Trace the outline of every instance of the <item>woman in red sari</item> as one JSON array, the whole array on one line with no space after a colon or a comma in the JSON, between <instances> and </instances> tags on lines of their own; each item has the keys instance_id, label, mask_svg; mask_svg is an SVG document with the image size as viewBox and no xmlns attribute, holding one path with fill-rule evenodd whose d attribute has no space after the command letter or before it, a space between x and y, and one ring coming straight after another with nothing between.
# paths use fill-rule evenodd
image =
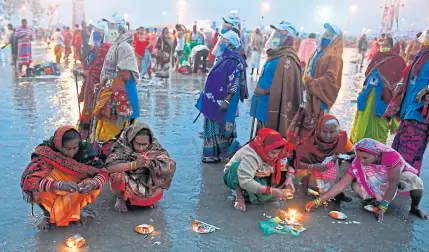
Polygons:
<instances>
[{"instance_id":1,"label":"woman in red sari","mask_svg":"<svg viewBox=\"0 0 429 252\"><path fill-rule=\"evenodd\" d=\"M64 44L65 48L64 55L64 59L68 61L69 55L70 55L72 50L71 47L73 36L70 30L70 27L66 27L66 28L63 35L64 39Z\"/></svg>"},{"instance_id":2,"label":"woman in red sari","mask_svg":"<svg viewBox=\"0 0 429 252\"><path fill-rule=\"evenodd\" d=\"M44 213L44 217L37 227L42 230L49 230L57 226L68 226L70 222L77 222L82 225L86 220L81 216L81 209L94 201L101 191L102 187L108 179L108 171L103 167L103 163L97 158L91 144L82 141L78 131L71 126L63 126L56 131L53 137L39 145L31 155L31 161L24 171L21 180L21 187L24 193L25 200L33 204L38 204L42 209Z\"/></svg>"},{"instance_id":3,"label":"woman in red sari","mask_svg":"<svg viewBox=\"0 0 429 252\"><path fill-rule=\"evenodd\" d=\"M80 57L82 45L82 40L81 33L79 27L79 25L76 25L75 32L74 30L72 42L74 55L74 61L76 65L77 60L80 60Z\"/></svg>"},{"instance_id":4,"label":"woman in red sari","mask_svg":"<svg viewBox=\"0 0 429 252\"><path fill-rule=\"evenodd\" d=\"M82 72L74 71L74 74L83 76L85 79L79 95L79 102L83 102L83 108L81 112L79 123L79 131L83 139L88 140L91 135L93 115L92 114L97 98L98 91L95 87L96 84L100 83L100 77L105 58L111 45L111 42L104 41L105 33L107 33L107 23L103 22L99 22L93 25L93 29L90 42L93 46L85 62L83 62L84 66L84 71Z\"/></svg>"},{"instance_id":5,"label":"woman in red sari","mask_svg":"<svg viewBox=\"0 0 429 252\"><path fill-rule=\"evenodd\" d=\"M112 147L112 151L107 159L106 164L111 175L110 182L112 191L118 197L114 209L120 212L124 212L128 210L126 203L128 202L132 205L154 207L163 195L163 191L169 189L176 169L176 165L175 161L171 159L168 153L158 142L153 136L153 134L148 125L139 123L130 126L124 130L119 139Z\"/></svg>"}]
</instances>

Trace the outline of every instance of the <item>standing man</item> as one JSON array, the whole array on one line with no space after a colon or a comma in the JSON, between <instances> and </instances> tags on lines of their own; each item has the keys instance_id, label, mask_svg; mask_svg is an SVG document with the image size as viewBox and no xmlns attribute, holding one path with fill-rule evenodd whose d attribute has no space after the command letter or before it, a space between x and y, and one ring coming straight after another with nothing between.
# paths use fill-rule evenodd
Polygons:
<instances>
[{"instance_id":1,"label":"standing man","mask_svg":"<svg viewBox=\"0 0 429 252\"><path fill-rule=\"evenodd\" d=\"M89 39L91 34L89 28L84 20L83 22L82 20L81 26L82 26L81 30L82 46L82 48L80 62L81 60L82 64L89 54L90 50L91 52L91 47L89 44Z\"/></svg>"},{"instance_id":2,"label":"standing man","mask_svg":"<svg viewBox=\"0 0 429 252\"><path fill-rule=\"evenodd\" d=\"M22 19L22 26L17 29L15 34L17 41L18 49L17 47L17 51L18 57L17 58L18 68L19 74L22 74L22 69L24 65L28 68L29 66L32 62L32 47L31 42L33 38L32 31L32 30L27 27L27 21L26 19Z\"/></svg>"},{"instance_id":3,"label":"standing man","mask_svg":"<svg viewBox=\"0 0 429 252\"><path fill-rule=\"evenodd\" d=\"M15 33L15 29L13 28L12 24L8 24L9 37L8 38L8 43L1 48L2 49L3 49L10 44L11 46L11 53L12 59L11 66L12 64L15 68L16 67L17 57L18 50L17 49L17 41Z\"/></svg>"},{"instance_id":4,"label":"standing man","mask_svg":"<svg viewBox=\"0 0 429 252\"><path fill-rule=\"evenodd\" d=\"M358 45L359 55L361 55L361 62L360 66L362 67L364 62L365 57L367 49L368 49L368 43L367 39L366 34L363 34L359 41Z\"/></svg>"},{"instance_id":5,"label":"standing man","mask_svg":"<svg viewBox=\"0 0 429 252\"><path fill-rule=\"evenodd\" d=\"M297 52L299 51L302 40L302 38L300 36L299 32L297 32L294 40L294 47Z\"/></svg>"},{"instance_id":6,"label":"standing man","mask_svg":"<svg viewBox=\"0 0 429 252\"><path fill-rule=\"evenodd\" d=\"M418 33L416 36L416 38L414 40L410 41L406 49L406 55L408 63L412 63L412 62L416 56L420 49L422 45L419 41L418 39L421 35L423 33Z\"/></svg>"},{"instance_id":7,"label":"standing man","mask_svg":"<svg viewBox=\"0 0 429 252\"><path fill-rule=\"evenodd\" d=\"M131 44L133 38L131 33L128 32L125 19L116 12L111 18L102 20L108 22L109 32L112 44L107 53L101 73L101 79L102 89L97 103L92 114L99 119L96 131L96 139L103 142L111 140L117 137L122 131L126 127L134 122L134 120L140 116L140 110L137 90L136 85L139 76L137 62L133 48Z\"/></svg>"}]
</instances>

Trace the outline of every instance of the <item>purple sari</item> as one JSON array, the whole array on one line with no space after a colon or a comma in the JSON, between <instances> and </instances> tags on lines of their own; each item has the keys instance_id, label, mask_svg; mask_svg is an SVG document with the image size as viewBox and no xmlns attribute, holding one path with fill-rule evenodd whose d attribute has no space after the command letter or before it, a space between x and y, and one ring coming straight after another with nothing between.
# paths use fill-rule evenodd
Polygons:
<instances>
[{"instance_id":1,"label":"purple sari","mask_svg":"<svg viewBox=\"0 0 429 252\"><path fill-rule=\"evenodd\" d=\"M227 50L222 56L222 58L211 70L208 76L204 90L201 92L200 97L196 105L196 107L207 119L215 121L222 125L227 121L234 123L239 100L243 101L249 97L248 93L246 77L245 63L239 52ZM227 112L222 112L220 109L223 101L228 94L232 94L233 97L230 102ZM237 91L240 93L236 95Z\"/></svg>"}]
</instances>

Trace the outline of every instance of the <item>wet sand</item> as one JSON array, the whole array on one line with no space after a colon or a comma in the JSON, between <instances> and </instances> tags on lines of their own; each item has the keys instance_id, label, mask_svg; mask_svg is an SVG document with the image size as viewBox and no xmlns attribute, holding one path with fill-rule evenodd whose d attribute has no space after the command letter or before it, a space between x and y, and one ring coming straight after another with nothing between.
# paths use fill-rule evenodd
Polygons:
<instances>
[{"instance_id":1,"label":"wet sand","mask_svg":"<svg viewBox=\"0 0 429 252\"><path fill-rule=\"evenodd\" d=\"M406 197L399 197L393 202L382 224L377 223L373 215L363 210L360 202L355 198L352 203L345 203L343 211L349 216L348 221L357 221L361 224L339 224L327 215L332 206L305 214L303 222L307 230L296 238L286 235L273 235L265 237L259 228L259 220L266 220L265 215L274 216L278 206L275 202L264 205L249 205L246 214L233 209L233 201L229 199L230 193L222 183L223 164L209 165L201 163L202 145L198 132L202 131L202 117L194 125L192 122L198 113L194 107L199 91L204 86L204 79L200 77L173 76L168 82L154 82L139 87L142 116L140 120L150 125L161 143L177 162L177 171L171 188L155 209L132 208L126 213L116 213L113 209L115 199L106 185L102 194L91 207L89 222L84 228L73 225L50 232L39 232L34 230L34 224L41 215L41 211L35 206L35 217L31 216L31 206L22 200L22 193L19 185L22 172L29 160L29 156L35 146L48 137L61 125L77 123L78 113L76 93L74 79L68 69L59 80L33 80L28 83L13 78L13 69L4 60L0 64L0 97L2 101L0 125L1 149L0 157L3 162L3 177L0 183L4 191L0 196L3 206L0 210L2 235L0 239L0 251L70 251L63 245L66 238L78 233L87 239L87 244L81 251L184 251L358 251L427 251L429 223L408 215L410 200ZM344 68L343 85L337 101L331 112L340 118L343 129L350 129L356 107L355 101L362 80L356 73L356 65L349 62L355 58L355 52L349 48L344 54ZM242 144L248 142L250 124L249 109L249 100L240 105L240 116L237 121L239 139ZM205 235L193 233L191 225L194 218L217 226L221 230ZM155 226L155 233L147 238L134 232L135 226L144 223ZM285 206L302 210L309 197L297 197L293 200L286 202ZM424 182L429 182L428 153L421 175ZM429 196L425 196L421 208L429 211ZM253 90L257 84L249 79L249 90ZM43 50L35 48L35 52L43 56Z\"/></svg>"}]
</instances>

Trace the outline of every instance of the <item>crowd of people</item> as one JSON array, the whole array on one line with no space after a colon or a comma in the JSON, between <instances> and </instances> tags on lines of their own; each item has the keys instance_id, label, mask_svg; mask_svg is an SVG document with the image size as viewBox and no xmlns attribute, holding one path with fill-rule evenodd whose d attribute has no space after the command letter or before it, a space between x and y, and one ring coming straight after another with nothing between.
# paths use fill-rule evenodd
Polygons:
<instances>
[{"instance_id":1,"label":"crowd of people","mask_svg":"<svg viewBox=\"0 0 429 252\"><path fill-rule=\"evenodd\" d=\"M327 23L323 27L323 34L317 43L314 33L302 41L293 24L285 21L271 25L272 32L266 39L258 28L248 41L236 15L225 17L221 28L208 40L196 26L190 31L178 23L171 35L167 27L159 34L140 27L132 34L124 18L117 13L90 26L85 34L75 31L71 40L91 45L83 62L83 71L75 70L73 74L85 78L78 100L84 104L77 129L70 126L60 127L50 139L37 146L22 176L21 187L28 201L41 207L45 216L38 227L47 231L56 226L66 226L71 222L85 222L79 213L84 206L93 202L108 180L116 200L115 210L125 213L130 205L154 207L171 184L176 168L175 162L157 140L148 125L136 121L141 116L136 85L146 75L151 76L151 56L156 58L155 68L162 70L171 65L178 72L190 62L195 65L191 72L199 72L201 63L205 72L212 63L203 89L195 106L204 117L203 132L202 163L219 163L227 160L223 178L226 187L237 195L233 206L244 213L248 204L288 198L286 188L294 194L297 178L302 182L302 194L307 194L309 187L317 190L321 196L305 204L308 211L332 199L337 203L352 201L343 191L350 185L366 205L374 206L377 220L381 221L391 202L399 192L408 192L411 199L411 213L423 219L429 218L418 206L423 196L423 181L419 178L424 152L429 141L429 34L427 29L417 38L421 46L408 63L400 56L402 46L390 37L379 38L380 47L370 60L363 89L359 95L353 128L350 134L340 129L341 121L329 113L340 92L343 63L343 33L337 26ZM250 63L252 74L260 74L257 86L252 97L250 113L252 120L250 141L242 146L237 140L237 118L240 103L249 98L246 52L251 51ZM18 51L29 51L26 47L32 36L24 25L14 36L29 36L18 47ZM58 29L54 35L55 41L66 41L65 37ZM18 62L29 63L25 53L18 53ZM386 145L388 134L396 134L391 147ZM266 48L267 59L261 70L260 59ZM369 47L362 42L359 46L360 52ZM85 55L84 45L81 49L79 56Z\"/></svg>"}]
</instances>

